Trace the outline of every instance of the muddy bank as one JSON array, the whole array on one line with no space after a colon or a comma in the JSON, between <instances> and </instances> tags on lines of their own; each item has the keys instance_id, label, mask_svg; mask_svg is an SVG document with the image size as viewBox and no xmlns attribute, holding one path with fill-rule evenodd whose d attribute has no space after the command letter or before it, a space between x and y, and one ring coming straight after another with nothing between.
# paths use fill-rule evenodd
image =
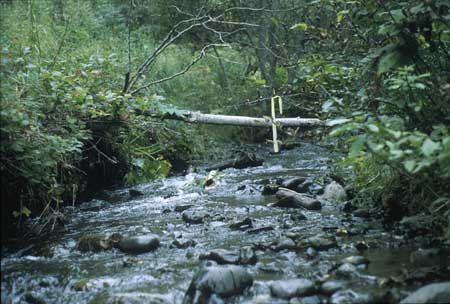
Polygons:
<instances>
[{"instance_id":1,"label":"muddy bank","mask_svg":"<svg viewBox=\"0 0 450 304\"><path fill-rule=\"evenodd\" d=\"M421 290L417 289L430 284L449 281L449 252L443 245L429 237L410 219L388 230L384 225L382 210L361 208L350 203L343 187L328 175L328 162L337 156L318 146L302 143L297 148L274 155L263 153L264 161L261 165L242 169L226 168L212 176L205 170L137 186L131 189L121 189L100 200L88 202L67 211L66 224L48 238L31 240L19 250L3 249L1 267L2 303L377 303L397 303L419 290L415 297L439 300L447 285L432 286Z\"/></svg>"}]
</instances>

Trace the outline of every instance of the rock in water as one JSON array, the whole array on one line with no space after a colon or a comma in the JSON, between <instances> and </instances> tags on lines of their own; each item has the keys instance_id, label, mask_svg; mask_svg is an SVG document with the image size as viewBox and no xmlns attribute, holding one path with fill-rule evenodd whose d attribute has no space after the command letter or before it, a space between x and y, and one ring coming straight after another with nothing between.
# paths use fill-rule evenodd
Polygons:
<instances>
[{"instance_id":1,"label":"rock in water","mask_svg":"<svg viewBox=\"0 0 450 304\"><path fill-rule=\"evenodd\" d=\"M200 260L212 260L220 264L238 264L243 265L248 264L255 265L257 261L257 257L254 251L251 247L245 246L238 251L240 252L235 252L227 250L219 249L213 250L206 254L201 254L199 257Z\"/></svg>"},{"instance_id":2,"label":"rock in water","mask_svg":"<svg viewBox=\"0 0 450 304\"><path fill-rule=\"evenodd\" d=\"M450 282L444 282L442 283L438 283L430 284L420 288L401 301L400 304L406 304L413 303L417 304L428 303L450 303Z\"/></svg>"},{"instance_id":3,"label":"rock in water","mask_svg":"<svg viewBox=\"0 0 450 304\"><path fill-rule=\"evenodd\" d=\"M270 286L270 292L273 297L284 298L289 299L295 297L299 297L312 294L315 290L315 286L312 281L304 278L299 278L295 279L282 280L273 282Z\"/></svg>"},{"instance_id":4,"label":"rock in water","mask_svg":"<svg viewBox=\"0 0 450 304\"><path fill-rule=\"evenodd\" d=\"M341 263L349 263L355 265L368 264L369 262L365 257L361 256L350 256L341 260Z\"/></svg>"},{"instance_id":5,"label":"rock in water","mask_svg":"<svg viewBox=\"0 0 450 304\"><path fill-rule=\"evenodd\" d=\"M282 182L282 187L292 190L296 191L297 186L305 182L307 178L303 177L294 177L286 180Z\"/></svg>"},{"instance_id":6,"label":"rock in water","mask_svg":"<svg viewBox=\"0 0 450 304\"><path fill-rule=\"evenodd\" d=\"M253 223L251 218L247 217L246 218L240 221L233 223L229 225L229 228L235 230L243 230L248 229L253 227Z\"/></svg>"},{"instance_id":7,"label":"rock in water","mask_svg":"<svg viewBox=\"0 0 450 304\"><path fill-rule=\"evenodd\" d=\"M118 242L118 248L122 251L128 253L136 254L143 253L155 250L159 247L160 243L158 236L154 234L148 234L146 235L130 237L125 237Z\"/></svg>"},{"instance_id":8,"label":"rock in water","mask_svg":"<svg viewBox=\"0 0 450 304\"><path fill-rule=\"evenodd\" d=\"M194 206L191 204L182 204L180 205L176 205L174 209L175 212L181 212L185 211L189 209Z\"/></svg>"},{"instance_id":9,"label":"rock in water","mask_svg":"<svg viewBox=\"0 0 450 304\"><path fill-rule=\"evenodd\" d=\"M100 211L100 210L110 206L112 205L108 202L103 200L94 199L90 201L83 203L79 206L79 209L82 211Z\"/></svg>"},{"instance_id":10,"label":"rock in water","mask_svg":"<svg viewBox=\"0 0 450 304\"><path fill-rule=\"evenodd\" d=\"M368 304L373 303L375 302L373 298L373 297L368 294L357 293L352 290L348 289L346 290L341 290L336 292L331 296L330 301L329 303L334 304Z\"/></svg>"},{"instance_id":11,"label":"rock in water","mask_svg":"<svg viewBox=\"0 0 450 304\"><path fill-rule=\"evenodd\" d=\"M192 211L188 210L182 213L182 218L186 223L193 224L199 224L203 223L205 218L209 216L209 214L203 211L195 210Z\"/></svg>"},{"instance_id":12,"label":"rock in water","mask_svg":"<svg viewBox=\"0 0 450 304\"><path fill-rule=\"evenodd\" d=\"M320 235L313 236L306 239L302 240L298 243L299 248L306 248L311 247L317 250L327 250L331 248L333 248L337 246L336 240L332 237L328 237L324 235Z\"/></svg>"},{"instance_id":13,"label":"rock in water","mask_svg":"<svg viewBox=\"0 0 450 304\"><path fill-rule=\"evenodd\" d=\"M113 245L113 242L105 235L101 235L93 234L91 235L84 235L79 238L75 247L75 249L81 251L81 252L85 252L89 251L96 252L112 249Z\"/></svg>"},{"instance_id":14,"label":"rock in water","mask_svg":"<svg viewBox=\"0 0 450 304\"><path fill-rule=\"evenodd\" d=\"M295 208L304 208L310 210L321 210L321 203L317 200L307 195L298 193L294 191L282 188L277 191L276 195L280 200L272 206L280 207Z\"/></svg>"},{"instance_id":15,"label":"rock in water","mask_svg":"<svg viewBox=\"0 0 450 304\"><path fill-rule=\"evenodd\" d=\"M241 294L244 290L253 284L253 278L251 274L247 272L245 268L239 266L230 265L226 266L218 266L208 267L202 270L195 275L185 295L182 304L195 304L208 303L208 301L213 295L217 295L221 297L228 297Z\"/></svg>"},{"instance_id":16,"label":"rock in water","mask_svg":"<svg viewBox=\"0 0 450 304\"><path fill-rule=\"evenodd\" d=\"M340 281L331 280L323 283L320 289L322 294L328 295L329 296L336 292L344 287L344 283Z\"/></svg>"},{"instance_id":17,"label":"rock in water","mask_svg":"<svg viewBox=\"0 0 450 304\"><path fill-rule=\"evenodd\" d=\"M333 181L325 187L324 193L322 197L325 199L330 201L343 202L347 200L347 195L345 190L341 185L334 181Z\"/></svg>"},{"instance_id":18,"label":"rock in water","mask_svg":"<svg viewBox=\"0 0 450 304\"><path fill-rule=\"evenodd\" d=\"M140 190L136 189L129 189L129 193L130 197L134 198L144 195L144 192Z\"/></svg>"},{"instance_id":19,"label":"rock in water","mask_svg":"<svg viewBox=\"0 0 450 304\"><path fill-rule=\"evenodd\" d=\"M197 243L195 240L189 239L176 239L171 243L176 247L182 249L184 249L190 247L195 247Z\"/></svg>"},{"instance_id":20,"label":"rock in water","mask_svg":"<svg viewBox=\"0 0 450 304\"><path fill-rule=\"evenodd\" d=\"M278 190L279 189L279 185L273 184L269 184L264 186L262 191L262 195L271 195L275 194Z\"/></svg>"},{"instance_id":21,"label":"rock in water","mask_svg":"<svg viewBox=\"0 0 450 304\"><path fill-rule=\"evenodd\" d=\"M207 169L208 171L215 170L223 170L229 168L243 169L243 168L259 166L263 164L263 160L259 158L259 157L252 153L243 153L243 154L236 158L219 163L208 168Z\"/></svg>"}]
</instances>

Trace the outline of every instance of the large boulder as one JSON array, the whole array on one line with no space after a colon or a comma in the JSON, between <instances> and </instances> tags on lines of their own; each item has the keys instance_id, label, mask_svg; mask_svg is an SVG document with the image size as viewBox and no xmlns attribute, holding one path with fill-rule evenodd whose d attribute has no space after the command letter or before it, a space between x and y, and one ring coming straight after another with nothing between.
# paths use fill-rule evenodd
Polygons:
<instances>
[{"instance_id":1,"label":"large boulder","mask_svg":"<svg viewBox=\"0 0 450 304\"><path fill-rule=\"evenodd\" d=\"M296 208L304 208L310 210L321 210L321 203L317 200L307 195L303 194L284 188L280 188L277 192L276 195L279 201L272 205L277 207Z\"/></svg>"},{"instance_id":2,"label":"large boulder","mask_svg":"<svg viewBox=\"0 0 450 304\"><path fill-rule=\"evenodd\" d=\"M275 281L270 284L270 292L273 297L290 299L291 298L304 296L312 294L315 290L315 284L311 280L303 278L298 278L294 279L291 279Z\"/></svg>"},{"instance_id":3,"label":"large boulder","mask_svg":"<svg viewBox=\"0 0 450 304\"><path fill-rule=\"evenodd\" d=\"M183 300L182 304L194 304L207 303L212 296L215 295L225 298L241 294L244 290L253 284L253 277L245 268L233 265L229 265L225 266L216 266L204 268L195 275L190 284Z\"/></svg>"},{"instance_id":4,"label":"large boulder","mask_svg":"<svg viewBox=\"0 0 450 304\"><path fill-rule=\"evenodd\" d=\"M122 238L118 243L118 248L122 251L127 253L138 254L152 251L158 248L160 244L159 237L154 234L146 234L146 235L127 237Z\"/></svg>"},{"instance_id":5,"label":"large boulder","mask_svg":"<svg viewBox=\"0 0 450 304\"><path fill-rule=\"evenodd\" d=\"M430 284L420 288L401 301L400 304L408 304L412 303L416 304L429 303L450 303L450 282L444 282L442 283L438 283Z\"/></svg>"}]
</instances>

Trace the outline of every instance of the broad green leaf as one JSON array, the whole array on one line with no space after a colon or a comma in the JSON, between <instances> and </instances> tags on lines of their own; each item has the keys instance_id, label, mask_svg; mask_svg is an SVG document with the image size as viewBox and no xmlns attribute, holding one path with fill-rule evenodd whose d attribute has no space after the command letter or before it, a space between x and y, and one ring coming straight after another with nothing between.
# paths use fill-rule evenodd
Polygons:
<instances>
[{"instance_id":1,"label":"broad green leaf","mask_svg":"<svg viewBox=\"0 0 450 304\"><path fill-rule=\"evenodd\" d=\"M414 160L406 160L408 161L404 161L403 163L406 170L411 173L414 169L416 165L416 161Z\"/></svg>"},{"instance_id":2,"label":"broad green leaf","mask_svg":"<svg viewBox=\"0 0 450 304\"><path fill-rule=\"evenodd\" d=\"M369 130L375 133L378 133L379 131L379 127L373 124L369 124L368 127Z\"/></svg>"},{"instance_id":3,"label":"broad green leaf","mask_svg":"<svg viewBox=\"0 0 450 304\"><path fill-rule=\"evenodd\" d=\"M327 113L333 108L334 104L335 103L331 100L327 100L327 102L326 100L322 106L322 111L326 113Z\"/></svg>"},{"instance_id":4,"label":"broad green leaf","mask_svg":"<svg viewBox=\"0 0 450 304\"><path fill-rule=\"evenodd\" d=\"M440 148L440 144L435 142L428 138L423 142L421 149L422 153L426 156L428 157L432 155L434 152Z\"/></svg>"},{"instance_id":5,"label":"broad green leaf","mask_svg":"<svg viewBox=\"0 0 450 304\"><path fill-rule=\"evenodd\" d=\"M377 72L379 75L384 73L392 69L393 68L398 67L402 62L402 54L396 49L394 49L382 56L378 64L378 68Z\"/></svg>"},{"instance_id":6,"label":"broad green leaf","mask_svg":"<svg viewBox=\"0 0 450 304\"><path fill-rule=\"evenodd\" d=\"M404 21L402 20L407 18L401 9L395 9L397 10L392 10L390 11L390 15L392 16L395 21L396 22L398 23Z\"/></svg>"},{"instance_id":7,"label":"broad green leaf","mask_svg":"<svg viewBox=\"0 0 450 304\"><path fill-rule=\"evenodd\" d=\"M349 10L343 10L337 13L337 18L336 16L337 23L340 23L345 15L349 13Z\"/></svg>"},{"instance_id":8,"label":"broad green leaf","mask_svg":"<svg viewBox=\"0 0 450 304\"><path fill-rule=\"evenodd\" d=\"M351 119L345 118L337 118L326 122L327 126L333 126L343 124L347 122L351 121Z\"/></svg>"},{"instance_id":9,"label":"broad green leaf","mask_svg":"<svg viewBox=\"0 0 450 304\"><path fill-rule=\"evenodd\" d=\"M365 135L360 135L354 140L350 148L349 154L351 157L356 155L360 153L362 149L363 148L367 138L366 137Z\"/></svg>"}]
</instances>

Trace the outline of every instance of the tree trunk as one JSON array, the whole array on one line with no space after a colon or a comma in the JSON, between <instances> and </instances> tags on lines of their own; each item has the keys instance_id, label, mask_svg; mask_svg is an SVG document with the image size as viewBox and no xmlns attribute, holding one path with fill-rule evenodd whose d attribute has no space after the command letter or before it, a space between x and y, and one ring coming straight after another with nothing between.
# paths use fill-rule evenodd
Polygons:
<instances>
[{"instance_id":1,"label":"tree trunk","mask_svg":"<svg viewBox=\"0 0 450 304\"><path fill-rule=\"evenodd\" d=\"M241 126L256 127L272 127L272 122L270 118L259 118L244 116L218 115L214 114L206 114L198 112L186 112L181 115L161 114L151 114L151 116L166 119L171 119L184 121L190 123L208 124ZM303 118L297 117L295 118L279 118L275 119L275 123L280 126L301 127L325 126L325 122L319 119L313 118Z\"/></svg>"}]
</instances>

